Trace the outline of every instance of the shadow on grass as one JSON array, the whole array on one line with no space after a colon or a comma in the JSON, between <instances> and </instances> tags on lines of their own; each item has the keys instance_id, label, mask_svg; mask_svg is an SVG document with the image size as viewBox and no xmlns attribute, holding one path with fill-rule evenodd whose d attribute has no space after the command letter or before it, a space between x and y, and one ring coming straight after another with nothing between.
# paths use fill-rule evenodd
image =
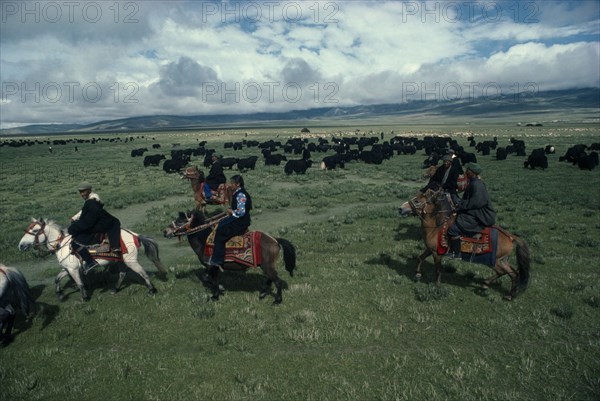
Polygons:
<instances>
[{"instance_id":1,"label":"shadow on grass","mask_svg":"<svg viewBox=\"0 0 600 401\"><path fill-rule=\"evenodd\" d=\"M413 282L435 283L435 266L431 256L422 263L421 270L422 275L420 279L415 278L416 267L418 263L417 257L409 258L405 261L397 260L385 253L381 253L375 258L370 259L364 262L370 265L383 265L394 271L400 276L404 276ZM474 293L484 297L488 295L487 292L483 291L481 286L484 280L476 277L473 272L469 271L462 273L457 273L457 269L454 265L442 264L442 281L441 285L448 285L468 289L472 289ZM495 289L501 292L499 283L490 286L490 289Z\"/></svg>"}]
</instances>

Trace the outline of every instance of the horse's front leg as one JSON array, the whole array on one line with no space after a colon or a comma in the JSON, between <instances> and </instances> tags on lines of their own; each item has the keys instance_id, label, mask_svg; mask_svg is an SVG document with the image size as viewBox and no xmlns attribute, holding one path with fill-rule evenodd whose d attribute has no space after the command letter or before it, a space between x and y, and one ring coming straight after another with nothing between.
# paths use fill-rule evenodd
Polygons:
<instances>
[{"instance_id":1,"label":"horse's front leg","mask_svg":"<svg viewBox=\"0 0 600 401\"><path fill-rule=\"evenodd\" d=\"M56 277L55 280L55 292L59 301L64 301L65 298L64 293L61 287L61 281L66 277L71 277L71 275L67 269L62 269Z\"/></svg>"},{"instance_id":2,"label":"horse's front leg","mask_svg":"<svg viewBox=\"0 0 600 401\"><path fill-rule=\"evenodd\" d=\"M419 281L421 279L422 275L421 270L421 266L425 259L431 255L432 255L432 251L428 248L426 248L424 252L418 257L418 263L415 272L415 281Z\"/></svg>"},{"instance_id":3,"label":"horse's front leg","mask_svg":"<svg viewBox=\"0 0 600 401\"><path fill-rule=\"evenodd\" d=\"M80 275L80 270L78 266L77 268L73 269L69 272L70 276L72 277L80 291L81 295L83 301L89 301L90 299Z\"/></svg>"},{"instance_id":4,"label":"horse's front leg","mask_svg":"<svg viewBox=\"0 0 600 401\"><path fill-rule=\"evenodd\" d=\"M442 267L442 259L440 255L435 254L433 255L435 264L436 272L436 279L435 283L437 287L441 285Z\"/></svg>"},{"instance_id":5,"label":"horse's front leg","mask_svg":"<svg viewBox=\"0 0 600 401\"><path fill-rule=\"evenodd\" d=\"M9 344L13 339L12 334L12 329L14 322L16 313L12 307L9 305L5 308L0 308L0 346L5 346Z\"/></svg>"}]
</instances>

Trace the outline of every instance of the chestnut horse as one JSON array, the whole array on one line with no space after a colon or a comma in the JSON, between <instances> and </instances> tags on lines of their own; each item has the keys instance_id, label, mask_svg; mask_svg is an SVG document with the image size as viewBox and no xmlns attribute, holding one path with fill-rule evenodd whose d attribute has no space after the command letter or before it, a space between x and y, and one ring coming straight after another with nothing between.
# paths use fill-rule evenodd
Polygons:
<instances>
[{"instance_id":1,"label":"chestnut horse","mask_svg":"<svg viewBox=\"0 0 600 401\"><path fill-rule=\"evenodd\" d=\"M226 184L221 184L217 191L211 190L213 193L213 197L208 200L205 197L203 186L205 179L204 172L200 170L195 166L190 166L185 169L181 177L182 179L185 178L190 180L192 189L194 193L194 198L197 210L205 211L206 206L207 204L218 205L225 205L230 204L232 195L231 188Z\"/></svg>"},{"instance_id":2,"label":"chestnut horse","mask_svg":"<svg viewBox=\"0 0 600 401\"><path fill-rule=\"evenodd\" d=\"M224 214L208 219L203 211L196 210L187 214L180 212L178 219L171 223L163 232L164 236L169 238L186 235L190 245L201 263L209 272L203 275L202 280L212 288L213 292L212 299L217 301L222 290L218 282L219 269L208 266L208 258L205 254L205 248L206 242L213 228ZM260 232L260 266L267 279L260 290L259 299L266 297L273 282L277 290L273 304L281 304L282 298L283 281L279 278L275 265L281 248L286 269L292 277L296 264L296 250L292 243L282 238L275 238L265 233ZM237 271L246 270L248 266L229 261L226 254L224 269Z\"/></svg>"},{"instance_id":3,"label":"chestnut horse","mask_svg":"<svg viewBox=\"0 0 600 401\"><path fill-rule=\"evenodd\" d=\"M422 233L426 248L424 252L418 257L419 262L416 268L415 278L419 279L421 275L421 266L424 260L432 254L436 269L436 285L441 285L442 255L438 254L438 236L444 225L448 227L455 221L451 199L448 194L442 191L427 190L424 194L419 194L410 200L401 205L399 211L402 216L415 215L421 219ZM498 236L495 265L493 266L494 274L485 280L482 285L484 291L501 276L508 274L512 283L511 291L503 298L510 300L527 290L529 279L530 259L529 248L524 240L498 227L494 227L498 232ZM516 255L518 267L518 273L509 264L508 258L513 250L513 243L516 243Z\"/></svg>"}]
</instances>

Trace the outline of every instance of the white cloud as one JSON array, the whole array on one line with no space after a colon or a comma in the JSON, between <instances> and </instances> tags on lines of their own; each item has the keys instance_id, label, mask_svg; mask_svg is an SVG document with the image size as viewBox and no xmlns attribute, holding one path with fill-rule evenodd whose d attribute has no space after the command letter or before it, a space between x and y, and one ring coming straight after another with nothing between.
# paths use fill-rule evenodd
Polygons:
<instances>
[{"instance_id":1,"label":"white cloud","mask_svg":"<svg viewBox=\"0 0 600 401\"><path fill-rule=\"evenodd\" d=\"M480 15L458 20L445 2L291 2L287 3L253 2L261 7L262 19L256 23L248 3L153 2L101 2L103 17L93 24L78 16L74 21L47 22L40 8L40 23L3 9L0 37L0 76L2 83L2 103L1 126L50 122L90 122L103 119L155 114L243 113L253 111L278 111L325 106L400 102L417 88L419 93L465 83L509 85L535 82L539 90L559 89L600 85L598 2L493 2L505 14L498 20ZM507 15L518 3L520 14ZM297 7L301 7L302 18L294 18ZM102 89L102 96L94 97L93 89ZM64 94L60 97L54 95L58 87ZM129 16L138 22L124 23ZM288 86L292 81L301 87ZM539 8L522 8L532 4ZM299 88L302 96L294 95Z\"/></svg>"}]
</instances>

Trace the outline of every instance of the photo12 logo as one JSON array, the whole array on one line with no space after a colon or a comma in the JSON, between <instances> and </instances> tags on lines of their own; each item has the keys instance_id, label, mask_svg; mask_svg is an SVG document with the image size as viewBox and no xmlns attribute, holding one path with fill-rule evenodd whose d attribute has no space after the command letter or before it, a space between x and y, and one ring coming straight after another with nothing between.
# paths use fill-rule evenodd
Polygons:
<instances>
[{"instance_id":1,"label":"photo12 logo","mask_svg":"<svg viewBox=\"0 0 600 401\"><path fill-rule=\"evenodd\" d=\"M109 85L102 85L96 82L91 82L83 83L69 81L71 82L49 82L45 83L37 82L2 82L1 89L1 97L2 103L20 102L23 103L56 103L60 102L67 103L97 103L103 101L111 101L115 103L138 103L137 95L139 91L139 85L134 82L129 82L123 83L115 82Z\"/></svg>"},{"instance_id":2,"label":"photo12 logo","mask_svg":"<svg viewBox=\"0 0 600 401\"><path fill-rule=\"evenodd\" d=\"M138 23L139 21L136 17L139 11L139 3L130 1L103 1L99 2L93 1L4 1L0 1L0 20L4 23L10 22L29 23L97 23L103 20L107 20L117 23Z\"/></svg>"},{"instance_id":3,"label":"photo12 logo","mask_svg":"<svg viewBox=\"0 0 600 401\"><path fill-rule=\"evenodd\" d=\"M540 12L540 6L537 1L515 1L511 2L503 1L401 1L401 6L402 22L417 21L423 23L437 23L444 22L457 23L463 21L473 22L494 23L510 20L516 23L539 23L538 19Z\"/></svg>"},{"instance_id":4,"label":"photo12 logo","mask_svg":"<svg viewBox=\"0 0 600 401\"><path fill-rule=\"evenodd\" d=\"M338 84L334 82L328 82L324 83L316 82L304 85L294 82L283 83L277 82L228 82L207 81L202 83L202 102L207 103L238 103L242 102L251 103L257 103L261 102L272 103L284 102L287 103L297 103L303 101L317 103L338 103L339 99L337 97L339 90Z\"/></svg>"},{"instance_id":5,"label":"photo12 logo","mask_svg":"<svg viewBox=\"0 0 600 401\"><path fill-rule=\"evenodd\" d=\"M415 101L450 101L463 100L474 101L475 99L486 100L498 100L502 99L517 102L522 98L535 95L539 93L539 87L537 83L533 82L524 82L526 83L515 82L508 85L502 85L497 82L436 82L402 82L401 95L402 102Z\"/></svg>"},{"instance_id":6,"label":"photo12 logo","mask_svg":"<svg viewBox=\"0 0 600 401\"><path fill-rule=\"evenodd\" d=\"M338 22L339 5L335 2L329 1L223 1L221 2L198 2L201 6L201 19L203 23L214 21L225 23L233 23L284 22L289 23L308 22L316 24L334 24Z\"/></svg>"}]
</instances>

